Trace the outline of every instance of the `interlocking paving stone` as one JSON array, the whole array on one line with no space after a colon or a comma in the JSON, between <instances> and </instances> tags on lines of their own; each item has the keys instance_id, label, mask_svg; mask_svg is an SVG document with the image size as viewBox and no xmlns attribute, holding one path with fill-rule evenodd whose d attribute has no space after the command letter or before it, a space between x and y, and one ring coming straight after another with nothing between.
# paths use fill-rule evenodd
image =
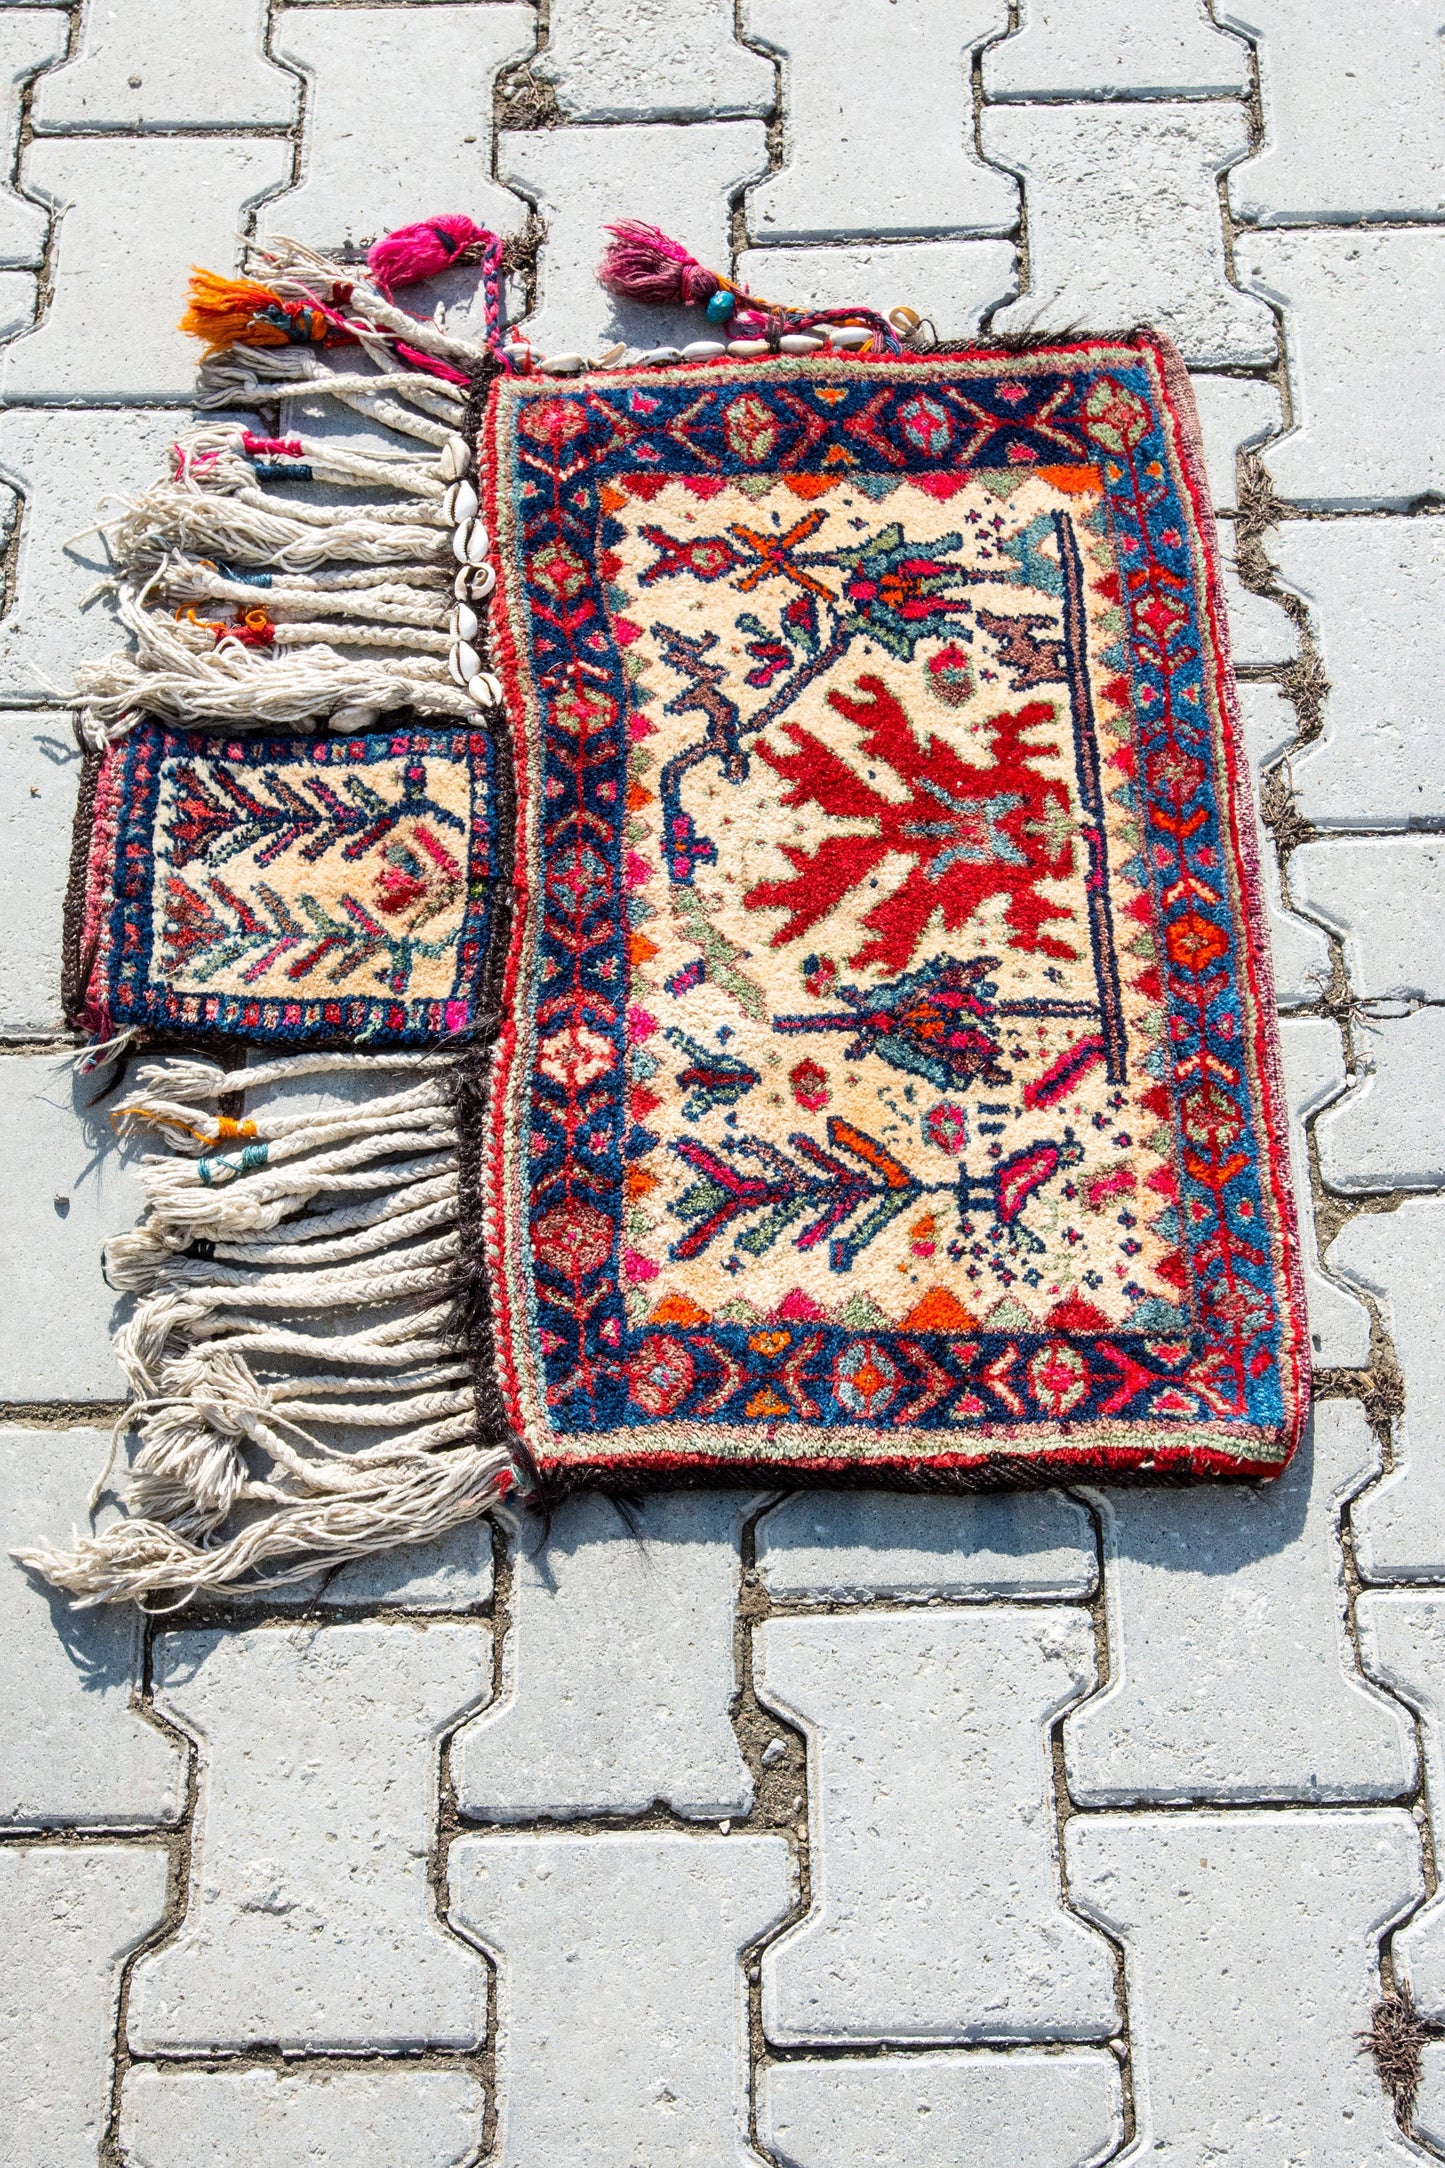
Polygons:
<instances>
[{"instance_id":1,"label":"interlocking paving stone","mask_svg":"<svg viewBox=\"0 0 1445 2168\"><path fill-rule=\"evenodd\" d=\"M5 400L104 401L189 397L198 354L195 342L176 328L192 264L229 273L237 263L237 232L248 208L290 174L291 146L279 137L247 140L230 136L97 138L70 136L35 139L22 158L21 183L61 210L54 260L54 293L41 324L6 350L3 381Z\"/></svg>"},{"instance_id":2,"label":"interlocking paving stone","mask_svg":"<svg viewBox=\"0 0 1445 2168\"><path fill-rule=\"evenodd\" d=\"M1445 1590L1431 1593L1364 1593L1356 1608L1365 1667L1420 1713L1427 1797L1430 1801L1437 1849L1445 1837L1445 1748L1441 1732L1442 1706L1445 1702ZM1392 1951L1398 1977L1408 1983L1427 2023L1445 2022L1445 1894L1438 1889L1418 1913L1393 1936Z\"/></svg>"},{"instance_id":3,"label":"interlocking paving stone","mask_svg":"<svg viewBox=\"0 0 1445 2168\"><path fill-rule=\"evenodd\" d=\"M485 1520L464 1525L428 1541L348 1561L283 1588L268 1590L259 1598L240 1589L230 1599L221 1591L215 1601L249 1612L259 1600L266 1615L304 1611L316 1603L345 1611L363 1611L383 1607L421 1614L470 1611L487 1602L492 1592L491 1522Z\"/></svg>"},{"instance_id":4,"label":"interlocking paving stone","mask_svg":"<svg viewBox=\"0 0 1445 2168\"><path fill-rule=\"evenodd\" d=\"M1228 536L1220 558L1232 660L1236 665L1247 667L1271 667L1292 659L1298 651L1298 634L1295 625L1279 603L1244 586L1228 552Z\"/></svg>"},{"instance_id":5,"label":"interlocking paving stone","mask_svg":"<svg viewBox=\"0 0 1445 2168\"><path fill-rule=\"evenodd\" d=\"M63 913L79 761L69 717L61 712L0 710L0 839L0 1030L16 1034L53 1032L61 1028L60 965Z\"/></svg>"},{"instance_id":6,"label":"interlocking paving stone","mask_svg":"<svg viewBox=\"0 0 1445 2168\"><path fill-rule=\"evenodd\" d=\"M560 110L573 121L618 121L699 117L719 118L768 114L775 100L775 70L770 60L737 42L732 0L551 0L546 48L533 68L534 76L555 85Z\"/></svg>"},{"instance_id":7,"label":"interlocking paving stone","mask_svg":"<svg viewBox=\"0 0 1445 2168\"><path fill-rule=\"evenodd\" d=\"M267 60L262 50L269 8L263 0L103 0L85 12L77 54L38 88L33 112L37 131L120 130L207 125L285 124L294 118L298 93L297 79Z\"/></svg>"},{"instance_id":8,"label":"interlocking paving stone","mask_svg":"<svg viewBox=\"0 0 1445 2168\"><path fill-rule=\"evenodd\" d=\"M1289 1109L1291 1162L1299 1225L1313 1362L1322 1367L1348 1367L1366 1364L1369 1353L1369 1316L1362 1302L1342 1288L1321 1268L1315 1231L1305 1122L1342 1094L1347 1084L1340 1030L1331 1018L1286 1015L1279 1022L1281 1057Z\"/></svg>"},{"instance_id":9,"label":"interlocking paving stone","mask_svg":"<svg viewBox=\"0 0 1445 2168\"><path fill-rule=\"evenodd\" d=\"M1445 1183L1445 1008L1427 1007L1406 1016L1376 1020L1365 1014L1355 1020L1356 1059L1365 1069L1360 1083L1319 1117L1316 1131L1321 1171L1328 1186L1347 1192L1365 1193L1396 1188L1430 1189Z\"/></svg>"},{"instance_id":10,"label":"interlocking paving stone","mask_svg":"<svg viewBox=\"0 0 1445 2168\"><path fill-rule=\"evenodd\" d=\"M95 529L95 520L119 515L122 498L167 472L167 449L185 419L175 411L0 409L0 466L8 483L9 519L20 517L20 538L14 604L0 622L0 699L21 704L64 700L71 690L76 662L102 656L122 643L109 598L96 591L114 569L102 534ZM38 718L28 727L43 738L57 723ZM46 958L46 970L55 978L57 949ZM70 734L67 721L59 717L61 738Z\"/></svg>"},{"instance_id":11,"label":"interlocking paving stone","mask_svg":"<svg viewBox=\"0 0 1445 2168\"><path fill-rule=\"evenodd\" d=\"M901 1493L805 1491L766 1514L757 1529L757 1573L774 1601L864 1601L880 1597L897 1599L1031 1597L1084 1598L1093 1592L1097 1579L1094 1534L1083 1507L1057 1492L1017 1492L955 1498Z\"/></svg>"},{"instance_id":12,"label":"interlocking paving stone","mask_svg":"<svg viewBox=\"0 0 1445 2168\"><path fill-rule=\"evenodd\" d=\"M100 1274L103 1241L135 1224L142 1201L113 1138L106 1107L88 1108L101 1080L77 1078L66 1055L0 1056L0 1176L6 1199L6 1240L0 1247L0 1403L113 1401L124 1397L124 1382L109 1345L117 1301Z\"/></svg>"},{"instance_id":13,"label":"interlocking paving stone","mask_svg":"<svg viewBox=\"0 0 1445 2168\"><path fill-rule=\"evenodd\" d=\"M166 1634L155 1652L157 1707L200 1741L201 1775L187 1912L174 1940L136 1964L129 2008L129 2038L134 2052L195 2052L270 2043L295 2051L477 2046L486 2024L484 1967L438 1922L427 1872L437 1813L439 1735L490 1691L491 1636L481 1624L348 1625Z\"/></svg>"},{"instance_id":14,"label":"interlocking paving stone","mask_svg":"<svg viewBox=\"0 0 1445 2168\"><path fill-rule=\"evenodd\" d=\"M311 2073L260 2068L237 2071L192 2072L133 2064L126 2077L122 2093L121 2134L127 2168L196 2168L205 2160L233 2162L242 2168L399 2168L464 2168L478 2158L484 2101L480 2083L466 2071L397 2067Z\"/></svg>"},{"instance_id":15,"label":"interlocking paving stone","mask_svg":"<svg viewBox=\"0 0 1445 2168\"><path fill-rule=\"evenodd\" d=\"M1265 681L1244 681L1236 687L1248 754L1255 772L1260 775L1275 765L1281 755L1295 744L1299 729L1298 716L1278 685Z\"/></svg>"},{"instance_id":16,"label":"interlocking paving stone","mask_svg":"<svg viewBox=\"0 0 1445 2168\"><path fill-rule=\"evenodd\" d=\"M1282 305L1295 425L1261 456L1280 497L1309 507L1338 510L1407 507L1424 492L1445 490L1445 378L1437 365L1445 330L1445 232L1438 228L1380 230L1352 227L1347 230L1242 232L1233 251L1240 284Z\"/></svg>"},{"instance_id":17,"label":"interlocking paving stone","mask_svg":"<svg viewBox=\"0 0 1445 2168\"><path fill-rule=\"evenodd\" d=\"M1080 1807L1184 1801L1379 1800L1408 1792L1416 1770L1415 1740L1404 1711L1359 1679L1346 1634L1343 1565L1335 1533L1341 1504L1377 1471L1378 1453L1357 1402L1325 1401L1286 1472L1264 1485L1100 1491L1094 1496L1104 1523L1111 1676L1107 1687L1065 1721L1064 1744L1071 1794Z\"/></svg>"},{"instance_id":18,"label":"interlocking paving stone","mask_svg":"<svg viewBox=\"0 0 1445 2168\"><path fill-rule=\"evenodd\" d=\"M87 1846L8 1845L0 1849L0 1904L6 1927L0 1942L0 2145L7 2168L95 2168L110 2105L111 2054L121 1964L138 1943L161 1923L166 1896L169 1856L163 1847L99 1844Z\"/></svg>"},{"instance_id":19,"label":"interlocking paving stone","mask_svg":"<svg viewBox=\"0 0 1445 2168\"><path fill-rule=\"evenodd\" d=\"M732 1617L740 1576L739 1529L760 1501L746 1493L652 1495L634 1511L635 1534L605 1497L582 1497L557 1509L549 1532L525 1522L516 1550L511 1599L512 1623L503 1646L505 1698L458 1734L452 1753L452 1776L464 1815L500 1821L642 1811L660 1798L681 1814L714 1817L747 1812L753 1788L727 1713L736 1688Z\"/></svg>"},{"instance_id":20,"label":"interlocking paving stone","mask_svg":"<svg viewBox=\"0 0 1445 2168\"><path fill-rule=\"evenodd\" d=\"M884 313L903 303L932 324L941 341L965 339L977 333L987 312L1017 290L1017 259L1013 242L993 239L789 246L747 249L738 259L738 281L771 300L817 307L848 303L869 305Z\"/></svg>"},{"instance_id":21,"label":"interlocking paving stone","mask_svg":"<svg viewBox=\"0 0 1445 2168\"><path fill-rule=\"evenodd\" d=\"M1237 455L1241 449L1255 447L1282 425L1278 388L1266 381L1194 372L1190 379L1199 420L1205 463L1215 511L1230 511L1237 503ZM1226 530L1220 540L1228 548L1230 537Z\"/></svg>"},{"instance_id":22,"label":"interlocking paving stone","mask_svg":"<svg viewBox=\"0 0 1445 2168\"><path fill-rule=\"evenodd\" d=\"M1278 854L1272 833L1257 818L1256 843L1273 959L1276 1000L1282 1010L1316 1002L1331 973L1328 939L1318 926L1286 907ZM1239 688L1244 740L1255 782L1256 802L1265 777L1278 758L1282 730L1287 744L1295 735L1295 714L1273 685L1247 683Z\"/></svg>"},{"instance_id":23,"label":"interlocking paving stone","mask_svg":"<svg viewBox=\"0 0 1445 2168\"><path fill-rule=\"evenodd\" d=\"M788 2045L867 2040L980 2042L1104 2038L1117 2024L1110 1954L1102 1940L1060 1905L1046 1733L1049 1722L1094 1682L1092 1622L1082 1610L1001 1608L775 1619L756 1633L756 1676L759 1699L800 1721L809 1743L814 1909L763 1954L763 2026L768 2039Z\"/></svg>"},{"instance_id":24,"label":"interlocking paving stone","mask_svg":"<svg viewBox=\"0 0 1445 2168\"><path fill-rule=\"evenodd\" d=\"M533 2168L575 2160L593 2168L633 2168L644 2161L675 2168L762 2167L746 2140L747 2018L740 1954L785 1915L793 1896L788 1847L780 1837L645 1833L467 1836L450 1854L451 1917L498 1958L502 2012L497 2059L500 2129L496 2168Z\"/></svg>"},{"instance_id":25,"label":"interlocking paving stone","mask_svg":"<svg viewBox=\"0 0 1445 2168\"><path fill-rule=\"evenodd\" d=\"M1445 2042L1433 2040L1425 2043L1421 2053L1422 2072L1414 2119L1414 2127L1417 2133L1438 2148L1445 2146Z\"/></svg>"},{"instance_id":26,"label":"interlocking paving stone","mask_svg":"<svg viewBox=\"0 0 1445 2168\"><path fill-rule=\"evenodd\" d=\"M1347 1814L1306 1811L1074 1817L1065 1828L1065 1853L1073 1902L1122 1940L1128 1979L1136 2135L1125 2159L1247 2167L1392 2168L1421 2158L1398 2134L1388 2100L1359 2040L1380 1990L1376 1951L1379 1933L1408 1909L1424 1889L1417 1832L1408 1814L1388 1809Z\"/></svg>"},{"instance_id":27,"label":"interlocking paving stone","mask_svg":"<svg viewBox=\"0 0 1445 2168\"><path fill-rule=\"evenodd\" d=\"M1342 936L1351 987L1361 997L1409 997L1440 1002L1445 996L1445 839L1430 836L1388 837L1384 835L1308 842L1290 856L1290 886L1295 902Z\"/></svg>"},{"instance_id":28,"label":"interlocking paving stone","mask_svg":"<svg viewBox=\"0 0 1445 2168\"><path fill-rule=\"evenodd\" d=\"M981 161L973 143L970 56L981 43L1007 29L1008 11L999 0L818 0L746 0L745 21L749 34L784 57L784 152L782 168L749 193L747 229L755 242L1008 233L1018 224L1019 200L1015 181Z\"/></svg>"},{"instance_id":29,"label":"interlocking paving stone","mask_svg":"<svg viewBox=\"0 0 1445 2168\"><path fill-rule=\"evenodd\" d=\"M323 249L368 243L383 232L438 212L463 211L495 231L510 232L523 222L526 206L491 178L493 85L501 66L531 53L535 39L533 11L518 0L485 0L483 5L280 8L277 12L274 51L303 70L308 84L305 155L300 186L264 206L260 230L291 235Z\"/></svg>"},{"instance_id":30,"label":"interlocking paving stone","mask_svg":"<svg viewBox=\"0 0 1445 2168\"><path fill-rule=\"evenodd\" d=\"M43 1538L65 1540L73 1528L87 1526L87 1497L107 1458L110 1437L99 1430L0 1431L0 1637L7 1654L0 1680L0 1730L7 1742L0 1788L0 1826L138 1828L177 1821L185 1810L186 1772L182 1753L133 1704L141 1650L140 1614L130 1605L73 1611L66 1599L26 1572L9 1555L11 1548Z\"/></svg>"},{"instance_id":31,"label":"interlocking paving stone","mask_svg":"<svg viewBox=\"0 0 1445 2168\"><path fill-rule=\"evenodd\" d=\"M992 320L995 332L1101 331L1146 321L1167 332L1193 367L1269 360L1275 351L1275 326L1265 306L1228 283L1215 177L1249 147L1244 108L1232 102L984 108L980 124L985 155L1023 177L1027 202L1031 279L1030 288Z\"/></svg>"},{"instance_id":32,"label":"interlocking paving stone","mask_svg":"<svg viewBox=\"0 0 1445 2168\"><path fill-rule=\"evenodd\" d=\"M1083 2049L1057 2053L965 2051L818 2061L795 2060L767 2065L760 2076L759 2134L785 2168L935 2168L1090 2168L1108 2156L1123 2137L1119 2067L1108 2051Z\"/></svg>"},{"instance_id":33,"label":"interlocking paving stone","mask_svg":"<svg viewBox=\"0 0 1445 2168\"><path fill-rule=\"evenodd\" d=\"M471 1609L489 1600L492 1593L493 1567L490 1521L478 1521L450 1531L431 1541L345 1562L324 1584L325 1603L359 1608L379 1603L419 1612Z\"/></svg>"},{"instance_id":34,"label":"interlocking paving stone","mask_svg":"<svg viewBox=\"0 0 1445 2168\"><path fill-rule=\"evenodd\" d=\"M544 354L578 349L590 355L619 340L645 350L668 344L681 345L704 336L702 311L615 300L595 280L608 222L624 216L659 225L705 264L726 271L730 252L730 202L740 188L767 169L766 131L759 121L500 131L496 164L501 179L534 202L548 229L539 262L539 306L524 328Z\"/></svg>"},{"instance_id":35,"label":"interlocking paving stone","mask_svg":"<svg viewBox=\"0 0 1445 2168\"><path fill-rule=\"evenodd\" d=\"M1324 703L1322 735L1291 760L1300 812L1318 826L1357 829L1407 825L1445 815L1445 754L1427 690L1445 679L1445 522L1429 519L1349 518L1329 521L1290 521L1275 529L1268 544L1284 583L1307 601L1330 690Z\"/></svg>"},{"instance_id":36,"label":"interlocking paving stone","mask_svg":"<svg viewBox=\"0 0 1445 2168\"><path fill-rule=\"evenodd\" d=\"M1378 1297L1404 1379L1406 1405L1394 1425L1394 1466L1390 1474L1354 1507L1352 1514L1357 1561L1369 1581L1445 1580L1445 1343L1439 1329L1439 1269L1445 1250L1445 1198L1408 1200L1392 1212L1357 1214L1338 1234L1329 1252L1331 1267Z\"/></svg>"},{"instance_id":37,"label":"interlocking paving stone","mask_svg":"<svg viewBox=\"0 0 1445 2168\"><path fill-rule=\"evenodd\" d=\"M38 279L36 273L21 271L0 271L0 340L6 340L31 326L37 317Z\"/></svg>"},{"instance_id":38,"label":"interlocking paving stone","mask_svg":"<svg viewBox=\"0 0 1445 2168\"><path fill-rule=\"evenodd\" d=\"M1442 97L1438 0L1394 0L1387 13L1373 19L1352 0L1224 0L1219 19L1258 40L1265 133L1264 149L1229 179L1234 215L1268 225L1354 219L1360 216L1437 217L1445 210L1445 101Z\"/></svg>"},{"instance_id":39,"label":"interlocking paving stone","mask_svg":"<svg viewBox=\"0 0 1445 2168\"><path fill-rule=\"evenodd\" d=\"M1022 0L1019 31L985 52L983 68L984 95L991 99L1107 98L1244 93L1249 87L1248 53L1239 40L1221 33L1205 20L1194 0L1155 0L1142 9L1129 0Z\"/></svg>"},{"instance_id":40,"label":"interlocking paving stone","mask_svg":"<svg viewBox=\"0 0 1445 2168\"><path fill-rule=\"evenodd\" d=\"M8 178L13 173L24 88L38 72L44 70L64 53L68 24L63 16L49 9L26 9L22 11L0 10L0 85L3 89L3 174ZM43 257L49 222L45 206L21 197L11 185L0 188L0 266L39 266Z\"/></svg>"}]
</instances>

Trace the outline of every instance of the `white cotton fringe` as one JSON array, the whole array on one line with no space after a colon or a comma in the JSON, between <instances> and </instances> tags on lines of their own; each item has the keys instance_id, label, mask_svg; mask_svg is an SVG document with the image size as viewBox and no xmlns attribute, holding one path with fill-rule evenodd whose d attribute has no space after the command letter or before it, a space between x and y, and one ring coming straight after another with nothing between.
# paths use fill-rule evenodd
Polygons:
<instances>
[{"instance_id":1,"label":"white cotton fringe","mask_svg":"<svg viewBox=\"0 0 1445 2168\"><path fill-rule=\"evenodd\" d=\"M121 1519L68 1548L36 1547L14 1554L85 1606L164 1595L172 1604L242 1583L241 1593L284 1586L347 1559L425 1540L485 1513L504 1497L516 1474L508 1451L481 1440L469 1361L448 1332L459 1247L458 1143L444 1056L312 1054L229 1074L199 1059L148 1064L113 1118L123 1134L149 1127L173 1148L140 1164L148 1215L106 1250L111 1284L140 1298L114 1346L135 1397L115 1428L139 1434ZM388 1095L299 1113L278 1104L236 1124L212 1111L225 1092L347 1072L377 1075L404 1072Z\"/></svg>"},{"instance_id":2,"label":"white cotton fringe","mask_svg":"<svg viewBox=\"0 0 1445 2168\"><path fill-rule=\"evenodd\" d=\"M363 731L403 708L444 723L490 716L501 693L486 664L485 626L477 610L494 584L463 429L468 393L456 384L396 363L394 340L471 371L484 359L483 348L399 310L361 284L348 305L360 364L333 369L314 349L234 347L202 364L198 402L208 417L172 446L171 471L101 524L116 564L117 610L134 646L77 668L74 698L82 740L98 750L148 715L189 729ZM246 426L215 413L226 406L278 411L278 401L327 398L410 442L398 446L380 437L364 449L296 434L248 447ZM282 272L330 281L356 275L291 242L276 241L265 258ZM305 488L319 484L340 502L322 502Z\"/></svg>"}]
</instances>

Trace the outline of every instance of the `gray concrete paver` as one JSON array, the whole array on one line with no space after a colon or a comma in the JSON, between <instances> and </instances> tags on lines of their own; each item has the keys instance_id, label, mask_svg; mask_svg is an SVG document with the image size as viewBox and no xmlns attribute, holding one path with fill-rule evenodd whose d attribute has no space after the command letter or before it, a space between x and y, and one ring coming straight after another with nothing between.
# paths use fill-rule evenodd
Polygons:
<instances>
[{"instance_id":1,"label":"gray concrete paver","mask_svg":"<svg viewBox=\"0 0 1445 2168\"><path fill-rule=\"evenodd\" d=\"M1071 1889L1082 1908L1122 1940L1129 1983L1136 2131L1119 2164L1166 2161L1310 2164L1308 2168L1398 2168L1423 2157L1400 2137L1384 2094L1358 2043L1377 1989L1376 1954L1378 1935L1412 1906L1423 1890L1416 1831L1407 1813L1386 1809L1344 1816L1319 1811L1075 1818L1065 1835Z\"/></svg>"},{"instance_id":2,"label":"gray concrete paver","mask_svg":"<svg viewBox=\"0 0 1445 2168\"><path fill-rule=\"evenodd\" d=\"M818 1861L810 1913L764 1953L762 1972L763 2024L768 2039L790 2046L840 2042L1016 2042L1107 2038L1118 2024L1111 1959L1105 1942L1058 1902L1047 1736L1048 1724L1095 1682L1092 1622L1077 1609L993 1607L773 1619L757 1635L759 1698L803 1725L809 1746L813 1857Z\"/></svg>"},{"instance_id":3,"label":"gray concrete paver","mask_svg":"<svg viewBox=\"0 0 1445 2168\"><path fill-rule=\"evenodd\" d=\"M0 1677L0 1734L6 1742L0 1791L0 1829L138 1829L180 1821L187 1807L185 1754L136 1705L141 1683L143 1624L129 1607L76 1612L8 1555L9 1548L45 1536L56 1541L89 1524L87 1500L107 1461L111 1439L104 1430L0 1431L0 1639L7 1655Z\"/></svg>"},{"instance_id":4,"label":"gray concrete paver","mask_svg":"<svg viewBox=\"0 0 1445 2168\"><path fill-rule=\"evenodd\" d=\"M1104 1526L1111 1655L1110 1684L1065 1721L1063 1737L1071 1794L1081 1807L1174 1803L1397 1799L1411 1790L1416 1772L1416 1737L1405 1712L1360 1679L1347 1635L1343 1562L1336 1536L1340 1507L1375 1474L1379 1458L1358 1406L1332 1400L1316 1406L1311 1432L1282 1476L1264 1487L1221 1484L1198 1496L1160 1488L1094 1493Z\"/></svg>"},{"instance_id":5,"label":"gray concrete paver","mask_svg":"<svg viewBox=\"0 0 1445 2168\"><path fill-rule=\"evenodd\" d=\"M262 0L117 0L99 0L85 13L78 50L38 88L33 119L38 132L109 132L290 123L295 117L299 88L296 77L277 67L263 52L268 9Z\"/></svg>"},{"instance_id":6,"label":"gray concrete paver","mask_svg":"<svg viewBox=\"0 0 1445 2168\"><path fill-rule=\"evenodd\" d=\"M119 2130L128 2168L194 2168L206 2158L227 2158L255 2168L401 2168L471 2168L482 2136L485 2096L480 2082L466 2071L397 2066L317 2073L258 2068L201 2071L135 2064L125 2078Z\"/></svg>"},{"instance_id":7,"label":"gray concrete paver","mask_svg":"<svg viewBox=\"0 0 1445 2168\"><path fill-rule=\"evenodd\" d=\"M122 1963L163 1920L169 1858L161 1845L125 1846L101 1842L84 1848L37 1843L0 1847L0 1906L6 1926L0 1941L0 2126L7 2159L18 2168L95 2168L109 2115L112 2043Z\"/></svg>"}]
</instances>

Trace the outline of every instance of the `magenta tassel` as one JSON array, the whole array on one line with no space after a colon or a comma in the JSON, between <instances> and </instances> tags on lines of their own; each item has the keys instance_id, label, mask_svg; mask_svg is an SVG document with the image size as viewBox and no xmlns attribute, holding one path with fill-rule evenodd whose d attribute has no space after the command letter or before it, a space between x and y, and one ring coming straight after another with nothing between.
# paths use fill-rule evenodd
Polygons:
<instances>
[{"instance_id":1,"label":"magenta tassel","mask_svg":"<svg viewBox=\"0 0 1445 2168\"><path fill-rule=\"evenodd\" d=\"M492 239L489 233L463 214L448 214L403 227L382 237L368 252L367 267L379 290L388 297L394 289L437 275L451 265L465 249Z\"/></svg>"},{"instance_id":2,"label":"magenta tassel","mask_svg":"<svg viewBox=\"0 0 1445 2168\"><path fill-rule=\"evenodd\" d=\"M705 303L722 283L719 275L700 264L687 250L654 227L634 220L621 220L607 228L614 237L605 252L598 275L603 286L620 297L661 304L678 303L696 305Z\"/></svg>"}]
</instances>

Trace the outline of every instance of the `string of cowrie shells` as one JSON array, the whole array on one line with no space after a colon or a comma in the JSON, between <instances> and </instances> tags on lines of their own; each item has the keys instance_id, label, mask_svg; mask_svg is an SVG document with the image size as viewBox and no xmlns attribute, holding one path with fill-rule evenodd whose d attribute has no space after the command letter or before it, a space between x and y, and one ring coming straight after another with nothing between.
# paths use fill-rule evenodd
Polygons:
<instances>
[{"instance_id":1,"label":"string of cowrie shells","mask_svg":"<svg viewBox=\"0 0 1445 2168\"><path fill-rule=\"evenodd\" d=\"M473 454L465 439L452 434L442 449L441 468L449 483L442 502L443 513L453 522L452 550L458 566L453 585L455 601L450 620L451 646L448 659L451 675L480 709L495 709L501 706L502 689L497 678L484 668L481 650L482 624L474 604L487 600L496 585L496 572L488 560L490 535L478 516L479 502L475 486L469 476Z\"/></svg>"},{"instance_id":2,"label":"string of cowrie shells","mask_svg":"<svg viewBox=\"0 0 1445 2168\"><path fill-rule=\"evenodd\" d=\"M564 377L620 367L665 366L682 362L731 358L747 360L764 358L776 353L795 357L829 350L857 353L875 344L875 333L866 326L843 326L814 332L779 333L775 342L764 338L692 341L682 347L666 346L640 351L616 343L594 359L572 350L550 355L539 354L527 341L511 341L500 350L516 368ZM888 311L888 321L903 343L923 351L932 343L922 320L912 308L900 307Z\"/></svg>"}]
</instances>

